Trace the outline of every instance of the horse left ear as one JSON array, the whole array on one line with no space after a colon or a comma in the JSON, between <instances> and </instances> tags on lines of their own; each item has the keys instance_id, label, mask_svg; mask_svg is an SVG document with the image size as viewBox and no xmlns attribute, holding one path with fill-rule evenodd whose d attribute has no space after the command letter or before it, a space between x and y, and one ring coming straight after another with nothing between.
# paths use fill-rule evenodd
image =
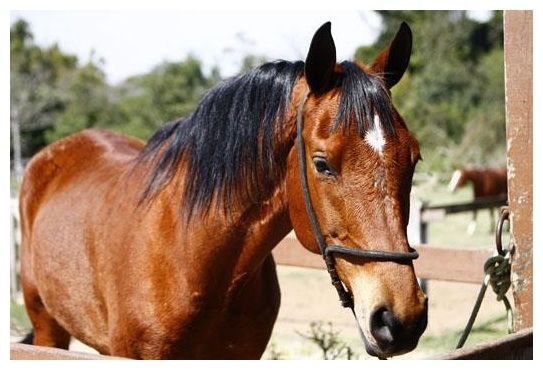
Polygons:
<instances>
[{"instance_id":1,"label":"horse left ear","mask_svg":"<svg viewBox=\"0 0 543 372\"><path fill-rule=\"evenodd\" d=\"M331 23L327 22L318 29L313 37L305 63L305 74L307 82L312 92L316 94L322 94L334 87L334 69L336 62L336 50L334 41L331 34Z\"/></svg>"},{"instance_id":2,"label":"horse left ear","mask_svg":"<svg viewBox=\"0 0 543 372\"><path fill-rule=\"evenodd\" d=\"M390 89L400 81L408 66L412 49L412 32L409 26L403 21L400 27L394 38L387 48L380 52L373 64L371 66L374 71L383 75L386 86Z\"/></svg>"}]
</instances>

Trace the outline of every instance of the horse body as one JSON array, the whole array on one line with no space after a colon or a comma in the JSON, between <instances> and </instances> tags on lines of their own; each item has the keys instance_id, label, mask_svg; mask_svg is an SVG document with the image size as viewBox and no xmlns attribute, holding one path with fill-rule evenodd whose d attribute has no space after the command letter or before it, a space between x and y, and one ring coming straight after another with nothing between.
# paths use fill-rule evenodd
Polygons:
<instances>
[{"instance_id":1,"label":"horse body","mask_svg":"<svg viewBox=\"0 0 543 372\"><path fill-rule=\"evenodd\" d=\"M507 196L507 169L502 167L498 168L481 168L470 166L468 166L454 171L448 186L449 191L453 192L462 187L470 183L472 184L474 199L489 197Z\"/></svg>"},{"instance_id":2,"label":"horse body","mask_svg":"<svg viewBox=\"0 0 543 372\"><path fill-rule=\"evenodd\" d=\"M305 137L307 176L319 222L327 243L401 253L409 250L406 233L409 210L409 194L415 165L420 156L417 143L390 102L389 90L402 76L409 58L411 37L405 25L372 66L350 63L336 64L329 23L315 33L306 62L275 62L215 87L190 117L167 124L147 143L103 130L87 130L54 143L33 158L26 170L20 194L23 242L21 274L25 303L34 327L34 344L68 348L71 335L105 354L137 358L253 359L261 357L273 329L280 303L280 292L271 250L292 228L306 249L319 253L303 202L296 135ZM354 311L370 354L384 357L412 351L426 326L427 301L417 282L411 262L394 262L336 254L338 276L354 299ZM297 133L296 120L299 110L305 124L303 133Z\"/></svg>"},{"instance_id":3,"label":"horse body","mask_svg":"<svg viewBox=\"0 0 543 372\"><path fill-rule=\"evenodd\" d=\"M503 167L475 167L470 165L454 171L447 187L450 192L455 192L460 188L470 184L472 188L474 200L478 200L492 198L507 198L508 187L507 174L507 169ZM474 233L476 226L477 214L477 210L473 210L472 220L468 226L468 232L470 235ZM494 214L494 208L489 208L490 220L490 231L492 231L495 225Z\"/></svg>"},{"instance_id":4,"label":"horse body","mask_svg":"<svg viewBox=\"0 0 543 372\"><path fill-rule=\"evenodd\" d=\"M156 198L150 206L141 207L139 200L137 171L130 171L143 144L128 138L97 130L88 130L62 140L32 160L27 174L35 174L40 180L25 179L25 183L41 183L45 188L38 190L23 188L22 205L35 207L35 212L24 210L25 216L35 216L25 220L24 232L33 231L32 251L26 243L24 254L32 256L33 265L40 263L40 270L28 266L31 260L24 260L25 297L39 293L40 301L29 308L31 315L43 316L43 312L55 313L60 326L53 329L51 334L38 332L40 325L35 323L36 343L66 348L69 337L63 329L104 354L149 358L257 358L263 353L279 308L278 285L271 250L288 231L286 211L278 206L277 211L283 218L268 215L255 226L242 226L243 221L226 225L227 219L217 217L195 221L195 226L182 227L178 221L178 196L167 194ZM154 339L152 348L141 347L146 339ZM44 174L49 166L53 177L48 181ZM114 159L106 155L111 148L117 151ZM128 271L137 273L137 281L126 275ZM71 233L59 231L58 221L62 221L62 229ZM73 317L82 310L85 317ZM240 253L248 250L252 257ZM66 185L57 190L59 182ZM221 347L214 347L214 339ZM65 292L76 287L76 292Z\"/></svg>"}]
</instances>

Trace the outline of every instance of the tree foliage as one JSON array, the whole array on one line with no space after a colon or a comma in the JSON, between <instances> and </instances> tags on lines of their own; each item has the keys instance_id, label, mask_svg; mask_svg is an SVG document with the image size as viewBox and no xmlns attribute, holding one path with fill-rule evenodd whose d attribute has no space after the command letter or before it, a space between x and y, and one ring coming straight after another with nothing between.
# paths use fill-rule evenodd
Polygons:
<instances>
[{"instance_id":1,"label":"tree foliage","mask_svg":"<svg viewBox=\"0 0 543 372\"><path fill-rule=\"evenodd\" d=\"M205 92L221 78L212 73L212 77L207 77L203 74L200 61L195 56L189 56L185 61L177 62L166 62L156 66L153 70L146 74L129 78L118 87L114 88L115 94L115 120L111 125L117 130L146 139L150 137L161 125L168 121L183 117L191 113Z\"/></svg>"},{"instance_id":2,"label":"tree foliage","mask_svg":"<svg viewBox=\"0 0 543 372\"><path fill-rule=\"evenodd\" d=\"M13 25L10 31L10 111L11 133L16 132L21 133L21 153L25 156L31 155L38 148L46 144L45 132L54 126L56 116L67 107L60 88L62 77L72 72L76 65L76 58L62 53L56 44L46 49L41 49L33 43L33 36L26 21L20 20Z\"/></svg>"},{"instance_id":3,"label":"tree foliage","mask_svg":"<svg viewBox=\"0 0 543 372\"><path fill-rule=\"evenodd\" d=\"M101 123L107 118L111 105L108 99L109 88L107 84L105 75L99 67L97 62L91 60L85 64L59 79L58 85L60 89L59 95L64 103L64 109L57 115L53 126L47 130L45 137L48 144L74 132L95 126L97 123Z\"/></svg>"},{"instance_id":4,"label":"tree foliage","mask_svg":"<svg viewBox=\"0 0 543 372\"><path fill-rule=\"evenodd\" d=\"M371 62L378 52L391 40L403 20L413 29L414 43L410 66L404 78L392 91L394 100L410 128L420 141L424 160L416 170L424 172L443 172L465 163L498 165L505 162L505 131L503 53L503 27L502 12L496 11L488 21L480 22L470 19L465 11L377 11L382 19L382 29L375 44L358 48L355 52L355 58ZM20 140L22 156L29 157L47 143L84 128L99 126L147 139L164 123L190 114L205 91L220 80L220 71L216 67L208 77L203 73L200 60L195 56L189 56L183 61L163 62L144 75L130 77L114 87L108 84L99 59L92 53L90 59L82 64L76 57L62 52L57 45L43 48L35 45L29 24L20 19L10 27L10 77L11 93L10 97L12 146ZM246 55L239 72L243 72L265 61L265 56Z\"/></svg>"},{"instance_id":5,"label":"tree foliage","mask_svg":"<svg viewBox=\"0 0 543 372\"><path fill-rule=\"evenodd\" d=\"M146 74L129 78L118 86L108 86L100 61L95 59L94 52L86 63L81 64L76 57L62 52L57 45L44 48L36 45L28 23L21 19L12 25L10 30L11 52L10 78L11 96L10 100L12 145L21 144L20 148L11 150L20 156L28 158L48 143L83 129L99 126L147 139L164 123L189 114L203 94L221 78L217 69L213 70L210 77L204 76L199 59L191 55L182 62L164 62Z\"/></svg>"}]
</instances>

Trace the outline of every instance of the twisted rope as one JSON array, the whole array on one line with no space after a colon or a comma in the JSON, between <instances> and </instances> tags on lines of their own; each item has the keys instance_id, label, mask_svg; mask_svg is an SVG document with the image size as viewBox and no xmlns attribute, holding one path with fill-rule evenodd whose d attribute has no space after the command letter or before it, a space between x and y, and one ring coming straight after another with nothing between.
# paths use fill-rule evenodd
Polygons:
<instances>
[{"instance_id":1,"label":"twisted rope","mask_svg":"<svg viewBox=\"0 0 543 372\"><path fill-rule=\"evenodd\" d=\"M497 301L503 301L506 310L508 322L508 333L513 333L513 319L512 308L506 294L511 285L511 281L510 277L511 273L510 252L501 248L501 236L503 221L508 218L509 212L507 208L502 208L500 219L497 226L496 243L498 254L490 258L485 262L484 269L486 275L480 290L469 320L457 345L457 349L463 347L471 330L488 286L490 284L497 297Z\"/></svg>"}]
</instances>

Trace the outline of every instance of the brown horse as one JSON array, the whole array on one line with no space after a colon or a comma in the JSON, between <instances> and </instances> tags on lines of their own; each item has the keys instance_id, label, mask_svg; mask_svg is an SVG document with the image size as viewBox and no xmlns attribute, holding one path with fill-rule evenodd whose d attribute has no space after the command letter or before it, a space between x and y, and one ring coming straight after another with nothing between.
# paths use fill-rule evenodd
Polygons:
<instances>
[{"instance_id":1,"label":"brown horse","mask_svg":"<svg viewBox=\"0 0 543 372\"><path fill-rule=\"evenodd\" d=\"M507 169L504 167L477 167L469 165L465 167L455 170L448 185L448 191L453 192L466 185L470 184L473 190L473 196L474 200L479 200L491 198L498 198L500 197L507 198ZM468 228L468 233L472 234L475 231L477 215L477 210L474 209L471 222ZM496 221L494 219L494 208L489 208L492 229Z\"/></svg>"},{"instance_id":2,"label":"brown horse","mask_svg":"<svg viewBox=\"0 0 543 372\"><path fill-rule=\"evenodd\" d=\"M335 286L345 304L353 309L369 354L383 358L414 350L427 322L427 299L419 287L411 260L418 256L409 246L406 234L409 211L409 197L415 166L420 157L419 146L391 102L390 90L404 74L411 54L411 30L403 23L394 39L370 66L351 62L337 63L330 23L325 23L314 35L305 62L275 61L226 81L209 91L191 115L163 126L146 144L134 138L95 129L71 135L44 149L28 165L20 191L22 228L22 283L27 311L34 327L34 344L68 349L71 335L104 354L134 358L195 358L199 359L260 358L269 340L280 305L280 294L272 250L292 228L306 249L324 256Z\"/></svg>"}]
</instances>

